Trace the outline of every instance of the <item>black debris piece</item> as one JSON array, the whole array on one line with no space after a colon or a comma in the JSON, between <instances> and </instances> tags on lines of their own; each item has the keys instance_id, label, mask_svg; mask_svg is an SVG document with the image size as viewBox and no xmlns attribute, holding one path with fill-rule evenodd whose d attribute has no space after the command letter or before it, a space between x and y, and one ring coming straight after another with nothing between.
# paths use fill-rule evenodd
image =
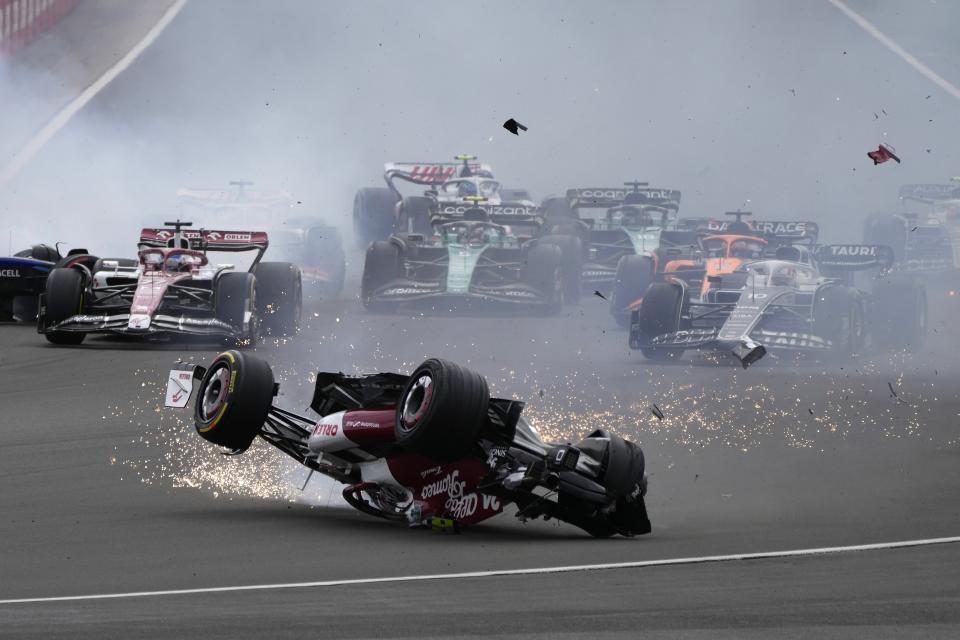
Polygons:
<instances>
[{"instance_id":1,"label":"black debris piece","mask_svg":"<svg viewBox=\"0 0 960 640\"><path fill-rule=\"evenodd\" d=\"M650 408L652 413L658 420L662 420L665 418L663 413L656 404L652 404Z\"/></svg>"},{"instance_id":2,"label":"black debris piece","mask_svg":"<svg viewBox=\"0 0 960 640\"><path fill-rule=\"evenodd\" d=\"M523 131L527 131L527 127L519 123L511 117L510 119L503 123L503 127L507 130L515 135L519 135L518 129Z\"/></svg>"},{"instance_id":3,"label":"black debris piece","mask_svg":"<svg viewBox=\"0 0 960 640\"><path fill-rule=\"evenodd\" d=\"M595 296L599 297L604 300L608 300L607 299L600 291L596 290L593 292Z\"/></svg>"}]
</instances>

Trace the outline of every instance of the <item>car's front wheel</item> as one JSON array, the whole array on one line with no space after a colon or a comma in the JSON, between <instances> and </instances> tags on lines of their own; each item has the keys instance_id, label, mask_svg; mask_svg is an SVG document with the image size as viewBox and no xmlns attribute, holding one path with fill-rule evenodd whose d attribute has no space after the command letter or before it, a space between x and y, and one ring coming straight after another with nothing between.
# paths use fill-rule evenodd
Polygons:
<instances>
[{"instance_id":1,"label":"car's front wheel","mask_svg":"<svg viewBox=\"0 0 960 640\"><path fill-rule=\"evenodd\" d=\"M274 379L269 364L256 356L248 355L236 350L229 350L217 356L206 371L197 392L194 415L196 429L201 437L214 444L236 450L244 450L248 448L264 423L271 407L274 394Z\"/></svg>"}]
</instances>

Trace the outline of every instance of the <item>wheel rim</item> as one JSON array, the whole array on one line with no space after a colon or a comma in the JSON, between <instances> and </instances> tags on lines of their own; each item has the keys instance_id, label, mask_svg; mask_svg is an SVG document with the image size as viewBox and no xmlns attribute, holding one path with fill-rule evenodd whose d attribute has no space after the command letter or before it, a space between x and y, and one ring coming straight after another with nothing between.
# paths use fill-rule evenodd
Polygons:
<instances>
[{"instance_id":1,"label":"wheel rim","mask_svg":"<svg viewBox=\"0 0 960 640\"><path fill-rule=\"evenodd\" d=\"M225 363L221 363L218 367L211 375L203 391L200 408L201 418L205 421L212 419L223 406L227 398L229 385L230 369Z\"/></svg>"},{"instance_id":2,"label":"wheel rim","mask_svg":"<svg viewBox=\"0 0 960 640\"><path fill-rule=\"evenodd\" d=\"M429 406L433 391L432 382L432 378L426 374L422 374L410 388L407 393L404 402L400 425L402 430L408 431L416 427Z\"/></svg>"}]
</instances>

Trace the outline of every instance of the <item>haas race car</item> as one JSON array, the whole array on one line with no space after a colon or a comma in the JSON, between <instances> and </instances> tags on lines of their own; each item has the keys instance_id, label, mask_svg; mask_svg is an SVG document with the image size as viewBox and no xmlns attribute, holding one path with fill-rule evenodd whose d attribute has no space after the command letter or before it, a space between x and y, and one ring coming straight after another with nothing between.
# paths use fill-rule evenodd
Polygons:
<instances>
[{"instance_id":1,"label":"haas race car","mask_svg":"<svg viewBox=\"0 0 960 640\"><path fill-rule=\"evenodd\" d=\"M229 450L230 455L243 453L258 436L312 470L326 475L345 485L343 496L350 505L367 514L413 526L456 529L492 518L513 502L521 520L554 518L574 525L597 537L647 534L651 529L644 501L647 484L641 447L605 430L596 430L575 445L545 443L521 415L523 402L490 397L484 377L446 360L428 359L409 376L393 373L354 377L338 373L318 373L311 408L320 418L302 416L273 405L278 388L269 365L262 359L234 350L220 354L207 368L181 364L169 373L165 405L182 408L189 403L195 380L200 380L194 404L194 423L201 438Z\"/></svg>"},{"instance_id":2,"label":"haas race car","mask_svg":"<svg viewBox=\"0 0 960 640\"><path fill-rule=\"evenodd\" d=\"M256 342L261 332L273 335L291 335L299 329L301 306L301 275L296 265L283 262L260 262L268 244L267 234L262 232L204 230L194 231L183 230L192 223L176 221L167 229L142 229L137 259L103 259L87 255L75 256L48 274L38 313L38 331L54 344L80 344L87 333L110 333L137 336L180 333L231 339L248 346ZM240 252L255 251L256 255L248 272L235 271L232 264L211 264L208 258L208 252Z\"/></svg>"},{"instance_id":3,"label":"haas race car","mask_svg":"<svg viewBox=\"0 0 960 640\"><path fill-rule=\"evenodd\" d=\"M656 360L679 358L688 348L727 351L736 356L745 368L763 357L768 350L849 358L869 347L896 349L919 347L927 328L926 291L921 282L892 275L893 253L889 247L878 245L828 245L817 247L813 254L797 253L788 260L784 246L777 250L782 258L746 260L728 274L709 277L709 289L698 291L681 277L671 277L649 285L638 308L631 313L629 347L641 350L646 358ZM868 287L855 287L855 274L868 275ZM809 262L800 261L809 254Z\"/></svg>"},{"instance_id":4,"label":"haas race car","mask_svg":"<svg viewBox=\"0 0 960 640\"><path fill-rule=\"evenodd\" d=\"M343 287L345 272L345 256L339 230L324 218L317 216L293 215L296 200L288 193L280 190L252 189L253 183L248 181L230 181L229 189L178 189L177 194L178 204L188 216L201 219L205 224L218 229L228 225L265 230L270 239L271 256L275 259L296 264L302 273L304 295L330 299L339 295Z\"/></svg>"}]
</instances>

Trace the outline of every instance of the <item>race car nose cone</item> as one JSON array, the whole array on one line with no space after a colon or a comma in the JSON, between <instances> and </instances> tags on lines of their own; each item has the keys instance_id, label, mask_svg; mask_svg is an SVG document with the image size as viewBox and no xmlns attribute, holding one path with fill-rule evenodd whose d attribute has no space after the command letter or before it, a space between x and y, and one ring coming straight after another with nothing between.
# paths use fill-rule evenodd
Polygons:
<instances>
[{"instance_id":1,"label":"race car nose cone","mask_svg":"<svg viewBox=\"0 0 960 640\"><path fill-rule=\"evenodd\" d=\"M127 328L130 330L149 330L151 323L151 317L147 314L131 314L130 319L129 317Z\"/></svg>"}]
</instances>

